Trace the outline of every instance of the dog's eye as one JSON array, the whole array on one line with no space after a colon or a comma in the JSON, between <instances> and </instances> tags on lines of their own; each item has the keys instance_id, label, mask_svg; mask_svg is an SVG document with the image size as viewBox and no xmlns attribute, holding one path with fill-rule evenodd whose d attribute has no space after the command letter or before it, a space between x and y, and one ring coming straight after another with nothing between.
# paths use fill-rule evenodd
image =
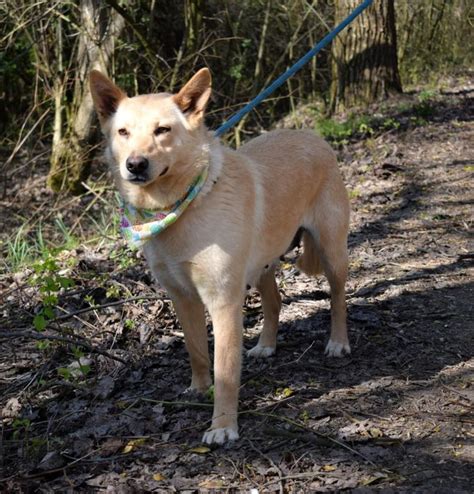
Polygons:
<instances>
[{"instance_id":1,"label":"dog's eye","mask_svg":"<svg viewBox=\"0 0 474 494\"><path fill-rule=\"evenodd\" d=\"M120 128L118 131L119 135L124 136L129 136L129 132L124 128Z\"/></svg>"},{"instance_id":2,"label":"dog's eye","mask_svg":"<svg viewBox=\"0 0 474 494\"><path fill-rule=\"evenodd\" d=\"M171 131L171 129L170 127L160 126L154 130L154 135L157 136L162 134L167 133Z\"/></svg>"}]
</instances>

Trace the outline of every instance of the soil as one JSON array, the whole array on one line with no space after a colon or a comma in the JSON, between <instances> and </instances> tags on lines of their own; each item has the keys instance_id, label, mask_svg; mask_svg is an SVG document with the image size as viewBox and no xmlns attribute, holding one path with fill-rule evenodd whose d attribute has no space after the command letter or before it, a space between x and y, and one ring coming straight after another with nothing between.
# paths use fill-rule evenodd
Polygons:
<instances>
[{"instance_id":1,"label":"soil","mask_svg":"<svg viewBox=\"0 0 474 494\"><path fill-rule=\"evenodd\" d=\"M335 142L353 206L350 241L351 269L347 286L348 316L352 354L339 360L323 357L330 323L328 282L307 277L294 269L295 251L283 262L277 278L284 301L277 354L265 361L244 358L240 399L240 440L222 447L204 447L200 440L211 419L212 393L205 397L185 393L191 374L182 335L166 293L154 285L142 257L128 252L120 239L93 246L81 245L57 255L61 275L74 281L75 286L61 290L54 318L43 332L34 331L33 322L45 302L32 268L15 273L7 272L0 279L2 302L0 338L0 407L2 418L0 442L0 484L4 492L335 492L469 493L474 485L474 395L473 252L469 237L472 224L472 177L474 169L474 79L447 81L420 113L420 91L371 110L380 125L356 134L342 142ZM2 200L3 239L12 237L20 218L49 217L61 201L45 192L44 167L39 160L36 168L21 172ZM249 293L244 309L246 349L254 345L263 322L258 294ZM61 213L69 226L93 199L89 197L61 202ZM111 215L110 206L97 200L95 212ZM386 131L383 122L399 122Z\"/></svg>"}]
</instances>

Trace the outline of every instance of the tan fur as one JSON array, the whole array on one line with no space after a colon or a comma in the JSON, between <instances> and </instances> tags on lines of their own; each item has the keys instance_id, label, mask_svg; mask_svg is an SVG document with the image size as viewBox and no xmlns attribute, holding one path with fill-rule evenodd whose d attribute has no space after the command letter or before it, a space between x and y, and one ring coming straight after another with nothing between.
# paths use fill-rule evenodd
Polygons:
<instances>
[{"instance_id":1,"label":"tan fur","mask_svg":"<svg viewBox=\"0 0 474 494\"><path fill-rule=\"evenodd\" d=\"M276 262L287 249L300 226L305 229L303 236L304 253L299 261L300 268L311 275L324 270L331 286L332 310L331 335L325 352L334 357L350 351L347 335L344 285L347 274L347 240L349 209L347 194L338 170L335 156L328 144L311 132L286 130L273 131L256 138L235 151L222 146L203 125L204 110L210 94L211 79L208 69L201 69L176 96L165 93L128 98L99 72L91 73L91 91L108 144L108 154L114 179L124 199L140 208L158 208L168 206L181 197L203 167L209 166L209 175L204 188L178 221L148 242L143 249L153 274L169 292L183 328L192 366L191 388L204 392L211 383L210 368L204 312L206 308L212 318L214 333L214 369L215 399L212 425L204 435L204 441L221 443L237 438L237 411L242 349L242 305L247 284L257 287L262 296L264 326L258 344L247 353L253 357L267 357L275 352L281 300L274 276ZM126 168L127 157L145 156L150 163L146 183L132 183ZM156 128L164 126L170 130L157 136Z\"/></svg>"}]
</instances>

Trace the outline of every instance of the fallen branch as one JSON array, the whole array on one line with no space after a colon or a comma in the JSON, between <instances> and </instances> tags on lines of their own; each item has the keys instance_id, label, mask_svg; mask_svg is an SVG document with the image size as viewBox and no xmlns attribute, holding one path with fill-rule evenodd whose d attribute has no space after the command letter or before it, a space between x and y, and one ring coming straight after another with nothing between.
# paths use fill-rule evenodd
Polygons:
<instances>
[{"instance_id":1,"label":"fallen branch","mask_svg":"<svg viewBox=\"0 0 474 494\"><path fill-rule=\"evenodd\" d=\"M45 340L58 341L86 348L90 352L99 354L111 359L115 360L127 366L128 362L103 350L94 347L82 339L76 338L69 338L64 336L54 335L50 335L29 331L2 331L0 334L0 339L15 338L27 338L37 340Z\"/></svg>"},{"instance_id":2,"label":"fallen branch","mask_svg":"<svg viewBox=\"0 0 474 494\"><path fill-rule=\"evenodd\" d=\"M158 400L147 398L140 398L142 401L155 404L159 404L170 407L177 406L183 406L192 408L193 407L200 408L204 407L207 408L211 408L214 406L213 403L181 401L170 401Z\"/></svg>"},{"instance_id":3,"label":"fallen branch","mask_svg":"<svg viewBox=\"0 0 474 494\"><path fill-rule=\"evenodd\" d=\"M351 452L356 455L360 457L366 461L373 466L376 466L371 460L361 453L347 445L347 444L332 437L318 432L282 415L278 415L270 413L264 413L253 410L246 410L239 413L273 418L278 420L283 421L300 429L308 433L316 435L319 438L325 441L328 441Z\"/></svg>"},{"instance_id":4,"label":"fallen branch","mask_svg":"<svg viewBox=\"0 0 474 494\"><path fill-rule=\"evenodd\" d=\"M121 305L131 302L142 300L153 300L162 299L162 297L158 295L153 295L149 296L139 296L121 300L113 302L106 303L101 305L95 305L82 309L73 312L69 312L63 315L56 317L50 321L53 322L63 321L78 315L95 310L99 310L104 308Z\"/></svg>"}]
</instances>

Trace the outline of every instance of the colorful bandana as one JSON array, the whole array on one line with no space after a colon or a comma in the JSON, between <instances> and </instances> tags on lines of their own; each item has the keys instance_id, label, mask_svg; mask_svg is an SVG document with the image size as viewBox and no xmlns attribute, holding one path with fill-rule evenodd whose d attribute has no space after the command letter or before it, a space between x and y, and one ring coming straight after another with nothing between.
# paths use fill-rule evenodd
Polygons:
<instances>
[{"instance_id":1,"label":"colorful bandana","mask_svg":"<svg viewBox=\"0 0 474 494\"><path fill-rule=\"evenodd\" d=\"M201 190L206 180L208 173L208 166L201 173L189 187L184 197L176 202L170 209L157 211L158 210L140 209L134 208L133 206L122 201L120 210L121 218L120 227L124 237L132 248L137 248L141 247L149 240L175 222L181 215Z\"/></svg>"}]
</instances>

